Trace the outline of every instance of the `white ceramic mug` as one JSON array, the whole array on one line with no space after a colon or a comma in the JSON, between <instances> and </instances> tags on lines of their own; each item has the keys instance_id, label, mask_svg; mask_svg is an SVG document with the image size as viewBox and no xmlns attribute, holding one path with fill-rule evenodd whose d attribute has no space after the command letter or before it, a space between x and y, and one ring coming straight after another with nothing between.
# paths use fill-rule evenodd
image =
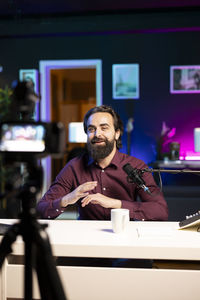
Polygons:
<instances>
[{"instance_id":1,"label":"white ceramic mug","mask_svg":"<svg viewBox=\"0 0 200 300\"><path fill-rule=\"evenodd\" d=\"M127 227L130 219L129 210L127 209L120 208L118 209L111 209L111 216L112 228L115 233L120 233L124 231Z\"/></svg>"}]
</instances>

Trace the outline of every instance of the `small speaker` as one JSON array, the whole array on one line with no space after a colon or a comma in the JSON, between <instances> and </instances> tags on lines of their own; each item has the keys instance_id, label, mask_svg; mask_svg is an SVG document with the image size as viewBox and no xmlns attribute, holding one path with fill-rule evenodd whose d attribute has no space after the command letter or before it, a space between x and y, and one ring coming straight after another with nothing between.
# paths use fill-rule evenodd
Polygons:
<instances>
[{"instance_id":1,"label":"small speaker","mask_svg":"<svg viewBox=\"0 0 200 300\"><path fill-rule=\"evenodd\" d=\"M170 142L170 159L173 160L179 160L180 148L180 143L176 142L172 142L171 144Z\"/></svg>"}]
</instances>

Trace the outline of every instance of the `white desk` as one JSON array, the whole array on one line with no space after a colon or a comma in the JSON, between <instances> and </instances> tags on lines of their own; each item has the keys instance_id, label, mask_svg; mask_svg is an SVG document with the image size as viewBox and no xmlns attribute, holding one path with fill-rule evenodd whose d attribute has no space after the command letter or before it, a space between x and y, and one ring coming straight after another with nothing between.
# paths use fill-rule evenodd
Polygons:
<instances>
[{"instance_id":1,"label":"white desk","mask_svg":"<svg viewBox=\"0 0 200 300\"><path fill-rule=\"evenodd\" d=\"M97 221L80 221L57 220L53 221L40 221L49 224L47 230L51 243L54 256L90 257L119 258L137 258L163 260L178 260L184 262L200 261L200 233L187 230L178 230L178 223L174 222L131 222L127 231L122 234L113 234L111 227L111 222ZM152 300L184 300L188 299L195 300L200 298L200 271L195 268L188 269L183 265L182 270L178 269L138 269L87 267L79 267L57 266L66 294L68 300L111 300L132 299L141 300L145 299ZM9 263L6 258L0 282L2 300L9 298L19 299L23 297L23 265ZM23 254L24 245L20 236L13 246L13 254L17 256ZM39 299L39 292L34 280L34 298ZM4 222L6 223L13 222L13 220L0 220L0 223Z\"/></svg>"}]
</instances>

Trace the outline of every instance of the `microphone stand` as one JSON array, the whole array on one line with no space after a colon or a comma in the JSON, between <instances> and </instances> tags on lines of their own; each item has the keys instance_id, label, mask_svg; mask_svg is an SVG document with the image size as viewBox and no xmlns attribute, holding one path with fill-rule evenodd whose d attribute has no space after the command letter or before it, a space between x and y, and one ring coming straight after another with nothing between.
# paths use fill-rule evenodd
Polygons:
<instances>
[{"instance_id":1,"label":"microphone stand","mask_svg":"<svg viewBox=\"0 0 200 300\"><path fill-rule=\"evenodd\" d=\"M178 174L179 173L183 174L183 173L200 174L200 170L183 169L179 170L181 169L160 169L146 168L144 169L138 170L140 175L142 176L145 172L149 172L154 173L152 172L159 173L159 176L161 172L164 173ZM186 216L186 219L182 221L179 222L179 226L183 228L185 227L183 226L187 226L195 224L195 221L198 221L200 218L200 211L196 212L198 213L188 216ZM162 185L162 180L161 182L161 187ZM199 229L196 230L199 231ZM162 191L162 188L161 189Z\"/></svg>"},{"instance_id":2,"label":"microphone stand","mask_svg":"<svg viewBox=\"0 0 200 300\"><path fill-rule=\"evenodd\" d=\"M150 168L146 168L144 169L138 170L139 173L142 174L146 172L155 173L153 172L158 173L169 173L173 174L184 173L189 173L200 174L200 170L183 169L179 170L181 169L156 169Z\"/></svg>"},{"instance_id":3,"label":"microphone stand","mask_svg":"<svg viewBox=\"0 0 200 300\"><path fill-rule=\"evenodd\" d=\"M157 173L159 174L160 184L160 188L162 191L162 181L160 173L164 173L177 174L193 174L200 175L200 170L183 169L158 169L150 168L146 168L144 169L138 170L138 173L141 177L145 172L152 173Z\"/></svg>"}]
</instances>

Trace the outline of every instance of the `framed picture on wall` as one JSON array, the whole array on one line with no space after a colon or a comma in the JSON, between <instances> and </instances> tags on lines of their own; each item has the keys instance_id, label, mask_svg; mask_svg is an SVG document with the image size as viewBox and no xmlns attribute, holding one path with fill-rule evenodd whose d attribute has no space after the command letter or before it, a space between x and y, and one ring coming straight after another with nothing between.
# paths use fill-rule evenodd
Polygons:
<instances>
[{"instance_id":1,"label":"framed picture on wall","mask_svg":"<svg viewBox=\"0 0 200 300\"><path fill-rule=\"evenodd\" d=\"M34 90L37 95L39 95L39 75L38 70L34 69L20 69L19 72L19 80L22 81L32 81L32 82L34 86ZM39 100L36 104L34 119L37 120L39 119Z\"/></svg>"},{"instance_id":2,"label":"framed picture on wall","mask_svg":"<svg viewBox=\"0 0 200 300\"><path fill-rule=\"evenodd\" d=\"M39 83L38 70L34 69L20 69L19 72L19 80L22 81L32 81L34 85L34 89L37 94L39 91Z\"/></svg>"},{"instance_id":3,"label":"framed picture on wall","mask_svg":"<svg viewBox=\"0 0 200 300\"><path fill-rule=\"evenodd\" d=\"M139 97L139 64L113 64L112 69L112 83L113 99L138 99Z\"/></svg>"},{"instance_id":4,"label":"framed picture on wall","mask_svg":"<svg viewBox=\"0 0 200 300\"><path fill-rule=\"evenodd\" d=\"M170 93L178 94L179 93L200 93L200 66L196 66L192 65L194 66L171 66L170 69Z\"/></svg>"}]
</instances>

